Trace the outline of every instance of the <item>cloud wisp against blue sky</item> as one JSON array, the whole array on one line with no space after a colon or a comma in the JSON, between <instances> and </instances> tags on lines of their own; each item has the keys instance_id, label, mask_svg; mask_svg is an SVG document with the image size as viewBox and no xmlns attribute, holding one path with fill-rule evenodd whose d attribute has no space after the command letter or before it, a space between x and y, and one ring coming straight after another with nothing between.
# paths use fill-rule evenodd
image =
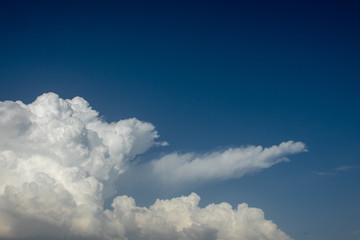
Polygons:
<instances>
[{"instance_id":1,"label":"cloud wisp against blue sky","mask_svg":"<svg viewBox=\"0 0 360 240\"><path fill-rule=\"evenodd\" d=\"M199 155L194 153L179 154L177 153L166 155L150 163L155 174L161 178L166 184L176 184L180 183L187 184L193 182L199 182L215 180L225 180L231 178L239 178L246 174L262 170L268 168L277 163L288 161L287 156L293 154L302 152L306 150L304 143L289 141L284 142L277 146L273 146L268 148L264 148L260 146L252 146L236 148L230 148L226 150Z\"/></svg>"},{"instance_id":2,"label":"cloud wisp against blue sky","mask_svg":"<svg viewBox=\"0 0 360 240\"><path fill-rule=\"evenodd\" d=\"M359 170L360 168L359 166L341 166L336 168L331 171L322 171L314 172L318 175L323 176L332 176L343 173L344 172L345 172L353 170Z\"/></svg>"}]
</instances>

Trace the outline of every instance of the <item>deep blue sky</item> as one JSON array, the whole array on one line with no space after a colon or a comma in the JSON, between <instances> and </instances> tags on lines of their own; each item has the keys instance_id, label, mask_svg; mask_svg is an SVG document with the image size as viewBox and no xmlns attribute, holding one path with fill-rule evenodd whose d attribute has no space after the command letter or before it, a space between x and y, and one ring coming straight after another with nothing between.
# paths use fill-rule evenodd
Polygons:
<instances>
[{"instance_id":1,"label":"deep blue sky","mask_svg":"<svg viewBox=\"0 0 360 240\"><path fill-rule=\"evenodd\" d=\"M202 197L202 203L228 201L234 206L241 202L263 209L266 217L275 221L280 228L295 239L359 239L360 219L360 161L359 157L360 141L360 87L359 83L360 71L360 6L354 1L315 1L307 3L300 1L166 1L162 2L138 1L0 1L0 100L20 100L29 103L42 93L52 91L57 93L63 98L84 97L108 122L130 117L154 123L161 136L171 146L156 151L206 151L220 148L250 144L268 146L289 140L304 141L308 147L309 152L290 157L292 162L277 165L260 173L233 180L214 183L161 196L149 193L130 192L140 204L149 204L157 197L168 197L195 191ZM335 169L343 166L353 166L345 171Z\"/></svg>"}]
</instances>

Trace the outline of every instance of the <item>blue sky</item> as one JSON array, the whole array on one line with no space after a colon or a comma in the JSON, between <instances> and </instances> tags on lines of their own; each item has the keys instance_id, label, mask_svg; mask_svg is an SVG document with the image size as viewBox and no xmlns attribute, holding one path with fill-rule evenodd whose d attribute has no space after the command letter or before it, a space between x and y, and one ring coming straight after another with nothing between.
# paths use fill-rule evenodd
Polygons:
<instances>
[{"instance_id":1,"label":"blue sky","mask_svg":"<svg viewBox=\"0 0 360 240\"><path fill-rule=\"evenodd\" d=\"M158 198L170 198L194 192L200 195L202 205L226 201L235 206L242 201L263 210L266 218L273 220L283 231L295 239L359 239L360 166L358 150L360 146L360 99L359 90L360 35L358 28L360 21L359 6L356 2L329 1L306 3L299 1L227 1L165 2L117 1L50 1L3 1L0 5L0 82L0 100L20 100L28 104L45 92L55 92L63 99L81 96L109 122L132 117L154 124L163 142L167 141L170 146L153 149L138 158L142 161L148 161L162 154L175 151L201 153L246 145L261 145L266 147L290 140L305 142L308 151L288 157L291 161L278 164L262 171L241 177L222 181L218 180L195 186L190 185L177 189L145 189L122 186L118 193L133 196L139 205L149 206Z\"/></svg>"}]
</instances>

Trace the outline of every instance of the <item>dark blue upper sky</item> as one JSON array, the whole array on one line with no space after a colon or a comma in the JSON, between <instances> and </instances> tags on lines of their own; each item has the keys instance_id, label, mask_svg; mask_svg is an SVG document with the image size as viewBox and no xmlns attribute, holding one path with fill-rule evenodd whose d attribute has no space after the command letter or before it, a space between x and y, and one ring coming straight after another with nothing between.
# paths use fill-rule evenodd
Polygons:
<instances>
[{"instance_id":1,"label":"dark blue upper sky","mask_svg":"<svg viewBox=\"0 0 360 240\"><path fill-rule=\"evenodd\" d=\"M0 6L0 100L20 100L29 103L42 93L52 91L58 93L62 98L83 97L110 122L132 116L153 123L163 139L171 145L158 151L205 151L220 148L250 144L268 146L289 140L304 141L310 152L291 157L291 162L278 165L259 173L234 180L213 183L173 194L177 195L195 190L202 198L203 203L227 201L234 205L244 201L250 205L263 209L266 217L273 220L287 233L296 239L358 239L360 208L360 168L359 150L360 146L360 87L359 82L360 44L360 5L354 1L314 1L306 3L302 1L156 1L1 1ZM158 196L134 192L128 193L136 196L140 204L150 204ZM346 170L335 170L343 166L352 166Z\"/></svg>"}]
</instances>

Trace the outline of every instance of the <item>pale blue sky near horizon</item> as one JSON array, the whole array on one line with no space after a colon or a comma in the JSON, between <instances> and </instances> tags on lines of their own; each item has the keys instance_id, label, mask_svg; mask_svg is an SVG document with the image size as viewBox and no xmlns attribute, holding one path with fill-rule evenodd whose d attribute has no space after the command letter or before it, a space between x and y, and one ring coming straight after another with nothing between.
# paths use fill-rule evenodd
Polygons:
<instances>
[{"instance_id":1,"label":"pale blue sky near horizon","mask_svg":"<svg viewBox=\"0 0 360 240\"><path fill-rule=\"evenodd\" d=\"M157 198L167 198L195 192L201 196L201 204L226 201L234 205L245 202L264 211L265 217L272 220L286 233L295 239L343 239L356 240L360 238L360 206L360 161L359 157L360 141L360 89L359 76L360 51L359 42L360 5L356 2L328 1L301 2L271 1L194 1L155 2L127 1L1 1L0 6L0 100L20 100L28 104L44 92L55 92L63 98L82 97L109 122L132 117L154 124L162 140L171 144L166 147L158 147L141 157L149 160L165 152L201 152L246 145L272 146L288 140L303 141L309 152L289 156L289 161L241 178L214 182L167 191L161 189L121 188L118 193L134 196L139 205L149 205Z\"/></svg>"}]
</instances>

